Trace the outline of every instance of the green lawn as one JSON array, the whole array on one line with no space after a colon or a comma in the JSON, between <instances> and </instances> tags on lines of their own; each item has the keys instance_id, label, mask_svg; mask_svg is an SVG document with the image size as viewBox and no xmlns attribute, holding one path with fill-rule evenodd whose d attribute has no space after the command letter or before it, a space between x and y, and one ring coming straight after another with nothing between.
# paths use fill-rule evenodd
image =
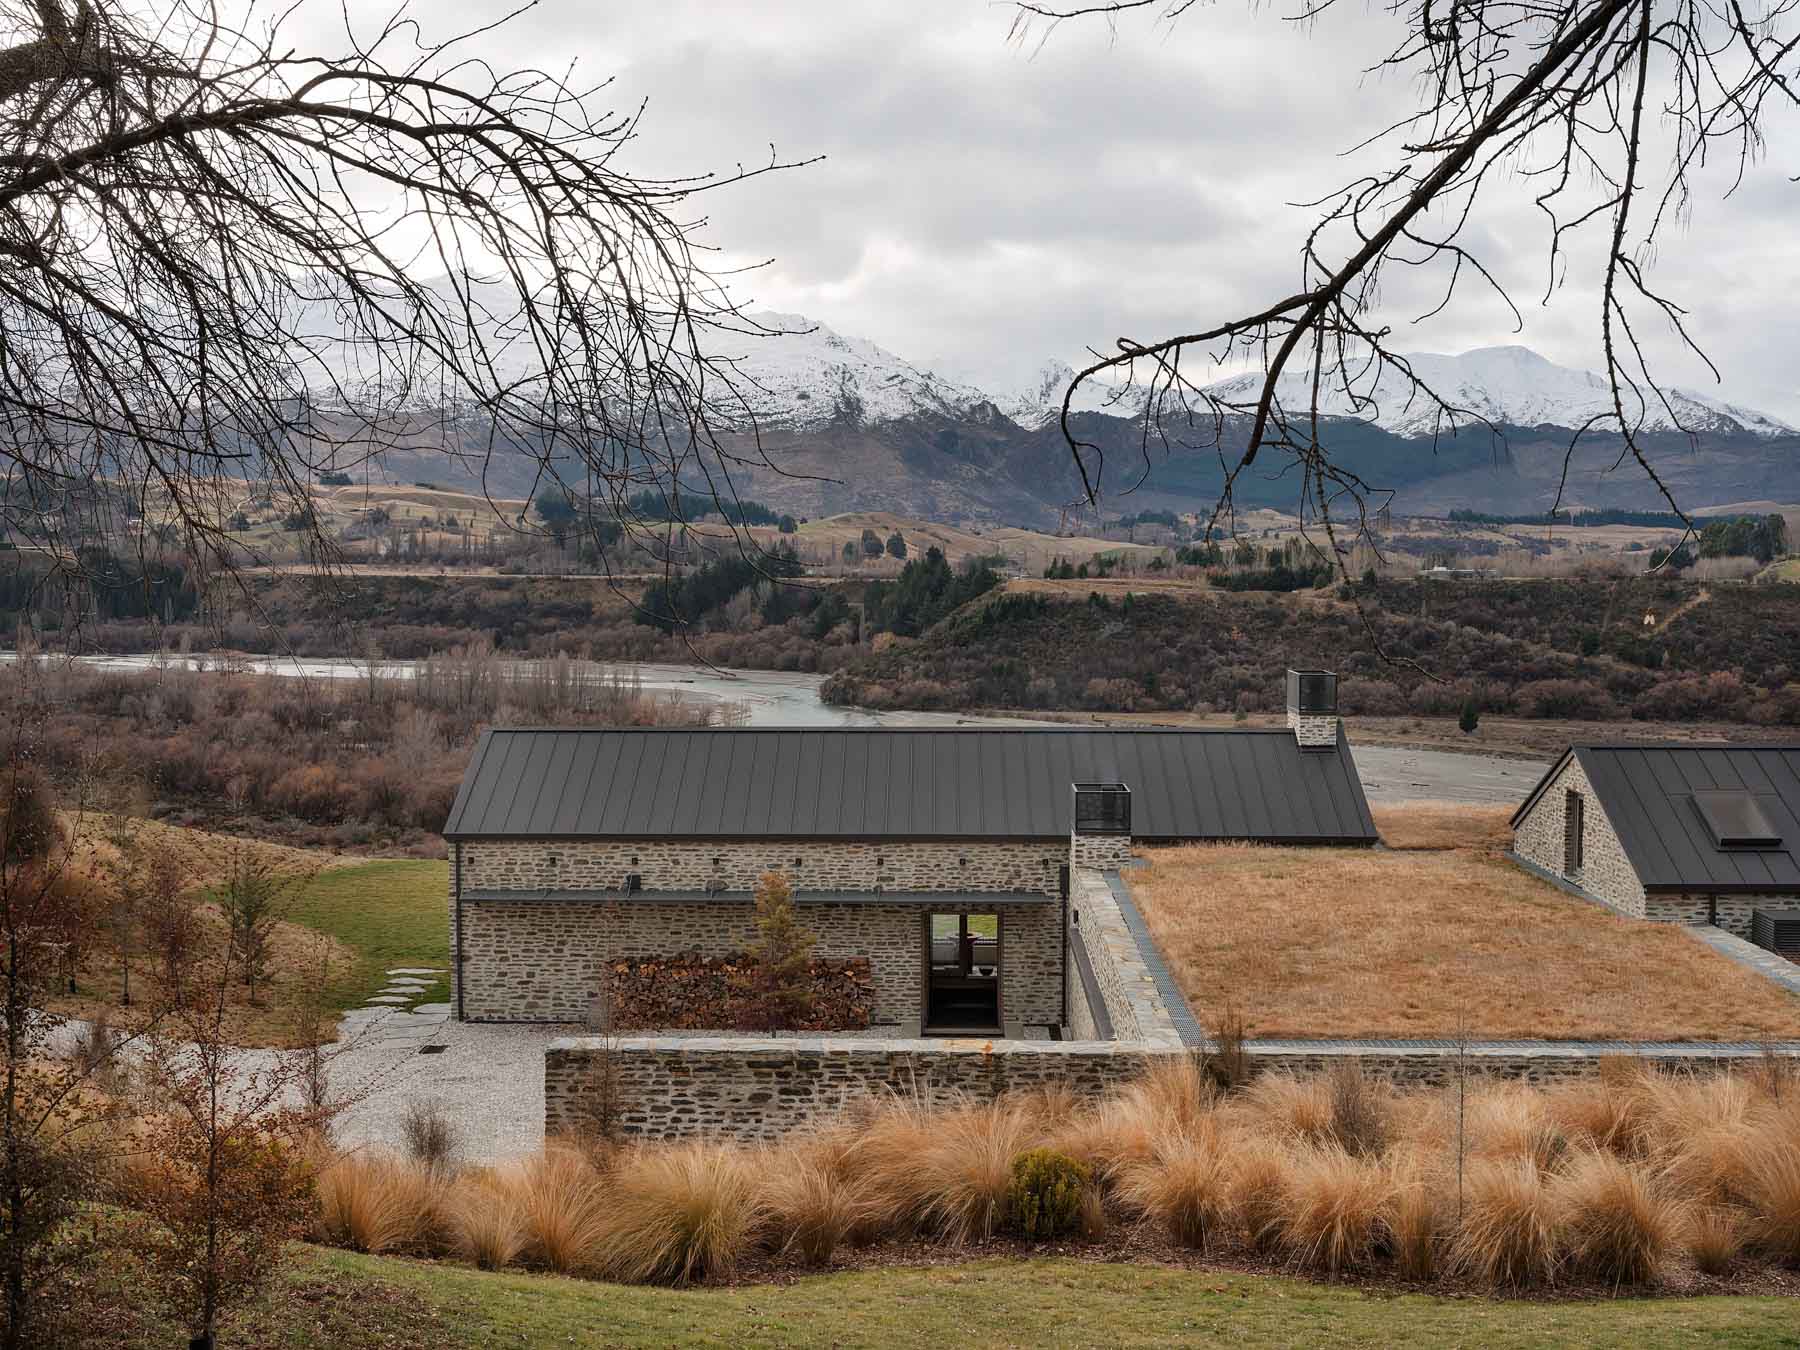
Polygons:
<instances>
[{"instance_id":1,"label":"green lawn","mask_svg":"<svg viewBox=\"0 0 1800 1350\"><path fill-rule=\"evenodd\" d=\"M1482 1346L1486 1350L1547 1345L1663 1347L1795 1345L1800 1309L1791 1298L1745 1297L1545 1303L1377 1294L1280 1278L1057 1260L987 1260L954 1267L885 1269L808 1278L789 1286L667 1291L523 1275L485 1274L463 1268L308 1249L283 1289L226 1327L219 1344L321 1350L325 1347L664 1346L1098 1346L1112 1350L1178 1344L1265 1346ZM131 1334L144 1338L157 1330L135 1312ZM87 1339L79 1350L120 1343L153 1343Z\"/></svg>"},{"instance_id":2,"label":"green lawn","mask_svg":"<svg viewBox=\"0 0 1800 1350\"><path fill-rule=\"evenodd\" d=\"M448 968L448 862L431 860L396 860L372 862L322 871L301 891L288 915L292 921L329 934L357 952L356 964L330 981L326 991L332 1007L340 1010L362 1005L383 986L387 969L398 967ZM448 979L419 995L419 1003L448 999Z\"/></svg>"}]
</instances>

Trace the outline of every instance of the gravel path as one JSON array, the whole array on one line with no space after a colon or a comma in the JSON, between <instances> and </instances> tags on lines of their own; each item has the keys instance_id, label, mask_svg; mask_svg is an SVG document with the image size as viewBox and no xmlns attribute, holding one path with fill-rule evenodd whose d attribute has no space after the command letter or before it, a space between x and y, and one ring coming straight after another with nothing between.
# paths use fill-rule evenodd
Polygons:
<instances>
[{"instance_id":1,"label":"gravel path","mask_svg":"<svg viewBox=\"0 0 1800 1350\"><path fill-rule=\"evenodd\" d=\"M1548 769L1547 763L1457 752L1352 744L1351 751L1368 799L1376 804L1413 800L1429 800L1490 805L1517 806Z\"/></svg>"},{"instance_id":2,"label":"gravel path","mask_svg":"<svg viewBox=\"0 0 1800 1350\"><path fill-rule=\"evenodd\" d=\"M579 1029L560 1025L505 1025L458 1023L450 1019L450 1004L424 1004L411 1014L370 1008L347 1013L331 1060L330 1081L334 1089L359 1098L337 1121L334 1133L342 1147L401 1145L401 1121L413 1101L436 1101L456 1127L462 1162L493 1163L535 1151L542 1144L544 1048L551 1040Z\"/></svg>"}]
</instances>

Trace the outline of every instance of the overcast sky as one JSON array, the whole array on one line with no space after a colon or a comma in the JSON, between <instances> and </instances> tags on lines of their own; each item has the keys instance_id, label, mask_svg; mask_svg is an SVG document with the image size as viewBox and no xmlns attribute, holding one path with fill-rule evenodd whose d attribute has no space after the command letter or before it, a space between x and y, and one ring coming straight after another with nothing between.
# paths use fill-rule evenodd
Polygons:
<instances>
[{"instance_id":1,"label":"overcast sky","mask_svg":"<svg viewBox=\"0 0 1800 1350\"><path fill-rule=\"evenodd\" d=\"M1286 204L1319 197L1356 167L1340 155L1412 104L1409 83L1362 73L1393 42L1395 21L1380 8L1346 0L1309 30L1283 22L1280 7L1225 0L1168 26L1149 16L1063 26L1041 47L1008 42L1012 7L978 0L609 0L544 0L481 49L492 58L561 67L571 59L584 79L613 75L618 102L649 101L632 168L671 176L766 159L770 141L783 157L825 156L824 162L709 196L710 236L730 260L776 259L742 287L759 305L800 314L993 387L1021 382L1048 357L1078 362L1086 348L1206 326L1292 292L1299 278L1297 254L1313 212ZM1800 422L1800 184L1800 123L1792 116L1770 124L1770 152L1731 201L1721 202L1722 175L1705 180L1689 226L1664 237L1652 275L1693 311L1693 329L1725 375L1722 387L1662 336L1654 340L1674 381ZM1545 307L1545 232L1519 189L1511 188L1467 232L1520 303L1523 333L1500 303L1476 290L1427 326L1409 322L1432 303L1397 277L1386 298L1403 347L1443 352L1519 341L1566 365L1598 365L1598 304L1594 281L1578 267ZM453 8L415 7L430 32Z\"/></svg>"}]
</instances>

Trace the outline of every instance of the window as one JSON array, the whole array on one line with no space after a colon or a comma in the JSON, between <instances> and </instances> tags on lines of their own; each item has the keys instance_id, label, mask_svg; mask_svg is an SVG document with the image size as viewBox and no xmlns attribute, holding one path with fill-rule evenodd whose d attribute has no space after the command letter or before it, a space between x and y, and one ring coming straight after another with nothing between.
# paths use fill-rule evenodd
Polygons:
<instances>
[{"instance_id":1,"label":"window","mask_svg":"<svg viewBox=\"0 0 1800 1350\"><path fill-rule=\"evenodd\" d=\"M1694 803L1719 849L1777 849L1782 842L1780 833L1772 824L1756 797L1746 791L1711 790L1695 792Z\"/></svg>"},{"instance_id":2,"label":"window","mask_svg":"<svg viewBox=\"0 0 1800 1350\"><path fill-rule=\"evenodd\" d=\"M1564 875L1573 875L1580 871L1583 865L1584 841L1584 816L1585 800L1579 791L1569 790L1565 792Z\"/></svg>"}]
</instances>

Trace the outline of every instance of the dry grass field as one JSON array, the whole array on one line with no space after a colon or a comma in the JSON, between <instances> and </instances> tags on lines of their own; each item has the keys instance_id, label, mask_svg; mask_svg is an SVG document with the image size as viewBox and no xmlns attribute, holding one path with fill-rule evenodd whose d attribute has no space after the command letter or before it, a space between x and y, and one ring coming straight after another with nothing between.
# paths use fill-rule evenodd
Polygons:
<instances>
[{"instance_id":1,"label":"dry grass field","mask_svg":"<svg viewBox=\"0 0 1800 1350\"><path fill-rule=\"evenodd\" d=\"M1800 1001L1676 929L1615 916L1531 877L1497 855L1498 813L1485 808L1401 807L1377 812L1378 823L1399 851L1212 845L1146 850L1146 865L1131 875L1132 890L1176 979L1203 1022L1240 1012L1253 1036L1362 1036L1454 1038L1462 1028L1472 1038L1750 1040L1800 1037ZM1459 832L1468 844L1445 849Z\"/></svg>"}]
</instances>

